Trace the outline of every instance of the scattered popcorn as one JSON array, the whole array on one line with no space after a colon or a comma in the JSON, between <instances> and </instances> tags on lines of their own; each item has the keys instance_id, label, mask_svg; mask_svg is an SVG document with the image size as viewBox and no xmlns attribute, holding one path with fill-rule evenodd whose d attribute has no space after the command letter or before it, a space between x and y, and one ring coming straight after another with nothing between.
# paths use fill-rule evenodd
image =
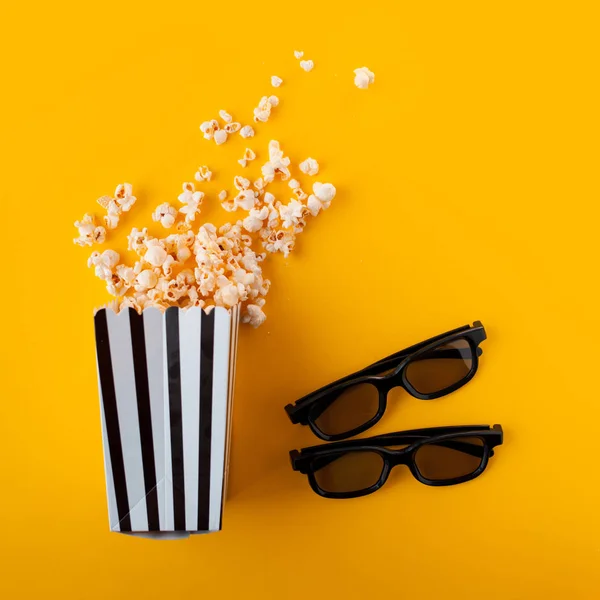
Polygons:
<instances>
[{"instance_id":1,"label":"scattered popcorn","mask_svg":"<svg viewBox=\"0 0 600 600\"><path fill-rule=\"evenodd\" d=\"M131 308L139 312L151 306L164 310L171 305L182 308L222 306L228 308L241 304L241 321L257 327L265 321L265 299L271 282L263 277L262 264L269 253L281 253L286 259L295 246L296 238L305 228L310 217L328 208L336 194L336 188L330 183L314 182L310 196L302 189L300 181L291 178L290 158L285 155L277 140L270 140L268 147L268 160L261 168L261 176L254 181L239 175L234 178L235 196L228 200L229 195L225 188L218 193L218 199L225 210L231 212L242 211L241 218L218 228L208 222L195 229L205 194L196 190L194 182L185 182L178 197L182 205L179 209L166 202L157 206L151 218L166 228L175 228L163 238L152 237L146 228L133 228L127 237L128 249L138 255L133 265L121 263L119 254L112 250L93 252L88 261L97 276L105 282L107 291L117 299L108 305L115 311ZM75 243L84 246L105 242L107 229L115 229L123 213L129 211L136 202L130 183L118 184L113 197L104 195L97 201L106 211L104 218L105 226L97 225L95 216L87 214L75 224L80 234ZM219 145L227 141L229 135L239 132L244 139L255 136L254 129L249 125L243 126L224 110L219 110L222 125L215 119L203 122L200 126L203 136ZM280 101L276 95L262 97L254 113L255 122L267 122ZM287 181L293 197L284 205L266 187L276 179ZM319 171L319 163L310 157L298 165L302 173L315 176ZM196 182L211 181L212 173L208 166L201 165L193 176ZM245 147L244 155L238 162L243 168L256 158L256 151ZM308 72L314 67L313 61L303 61L299 65ZM284 82L279 76L272 76L271 84L277 88ZM295 56L301 60L303 53L295 50Z\"/></svg>"},{"instance_id":2,"label":"scattered popcorn","mask_svg":"<svg viewBox=\"0 0 600 600\"><path fill-rule=\"evenodd\" d=\"M307 202L307 206L312 216L316 216L321 210L326 210L330 205L332 200L336 194L336 188L331 184L327 183L323 184L316 182L313 186L313 190L314 194L309 195Z\"/></svg>"},{"instance_id":3,"label":"scattered popcorn","mask_svg":"<svg viewBox=\"0 0 600 600\"><path fill-rule=\"evenodd\" d=\"M154 267L160 267L165 261L167 257L167 253L165 249L160 245L156 244L149 247L143 257L144 261Z\"/></svg>"},{"instance_id":4,"label":"scattered popcorn","mask_svg":"<svg viewBox=\"0 0 600 600\"><path fill-rule=\"evenodd\" d=\"M256 159L256 155L254 151L250 148L246 148L245 151L243 158L238 160L238 162L241 166L245 168L247 165L247 163L252 161Z\"/></svg>"},{"instance_id":5,"label":"scattered popcorn","mask_svg":"<svg viewBox=\"0 0 600 600\"><path fill-rule=\"evenodd\" d=\"M240 129L240 135L244 138L249 138L254 136L254 131L252 127L248 125L246 125Z\"/></svg>"},{"instance_id":6,"label":"scattered popcorn","mask_svg":"<svg viewBox=\"0 0 600 600\"><path fill-rule=\"evenodd\" d=\"M177 215L177 209L171 206L169 203L165 202L158 206L152 214L152 220L156 222L160 222L163 227L168 228L172 227L174 225Z\"/></svg>"},{"instance_id":7,"label":"scattered popcorn","mask_svg":"<svg viewBox=\"0 0 600 600\"><path fill-rule=\"evenodd\" d=\"M219 113L220 118L225 122L227 123L231 123L232 119L233 120L231 115L226 111L224 110L220 110Z\"/></svg>"},{"instance_id":8,"label":"scattered popcorn","mask_svg":"<svg viewBox=\"0 0 600 600\"><path fill-rule=\"evenodd\" d=\"M82 246L92 246L93 243L104 243L106 236L106 229L102 226L96 226L94 215L85 214L81 221L75 221L74 226L78 229L79 237L73 240L75 244Z\"/></svg>"},{"instance_id":9,"label":"scattered popcorn","mask_svg":"<svg viewBox=\"0 0 600 600\"><path fill-rule=\"evenodd\" d=\"M288 168L290 161L289 157L284 157L283 153L280 148L279 142L275 140L271 140L269 143L269 161L261 167L264 183L269 183L274 180L276 175L280 174L282 182L290 179L290 172Z\"/></svg>"},{"instance_id":10,"label":"scattered popcorn","mask_svg":"<svg viewBox=\"0 0 600 600\"><path fill-rule=\"evenodd\" d=\"M189 201L186 205L179 209L179 212L185 215L185 219L187 223L195 220L196 214L200 214L200 206L202 199L198 200L194 199Z\"/></svg>"},{"instance_id":11,"label":"scattered popcorn","mask_svg":"<svg viewBox=\"0 0 600 600\"><path fill-rule=\"evenodd\" d=\"M108 196L103 196L96 201L107 210L107 214L103 217L106 229L113 230L118 226L120 216L122 213L122 209L115 199Z\"/></svg>"},{"instance_id":12,"label":"scattered popcorn","mask_svg":"<svg viewBox=\"0 0 600 600\"><path fill-rule=\"evenodd\" d=\"M278 105L279 99L275 96L263 96L260 101L258 107L254 109L254 122L267 122L270 116L272 108Z\"/></svg>"},{"instance_id":13,"label":"scattered popcorn","mask_svg":"<svg viewBox=\"0 0 600 600\"><path fill-rule=\"evenodd\" d=\"M294 55L296 59L300 59L304 56L304 52L302 51L296 51L298 50L294 51Z\"/></svg>"},{"instance_id":14,"label":"scattered popcorn","mask_svg":"<svg viewBox=\"0 0 600 600\"><path fill-rule=\"evenodd\" d=\"M266 315L258 305L254 304L250 304L246 306L245 312L241 318L242 322L249 324L253 327L256 328L263 324L266 319Z\"/></svg>"},{"instance_id":15,"label":"scattered popcorn","mask_svg":"<svg viewBox=\"0 0 600 600\"><path fill-rule=\"evenodd\" d=\"M105 281L111 281L113 276L113 272L120 259L120 255L113 250L108 249L101 254L94 251L88 260L88 267L94 266L95 274L96 276Z\"/></svg>"},{"instance_id":16,"label":"scattered popcorn","mask_svg":"<svg viewBox=\"0 0 600 600\"><path fill-rule=\"evenodd\" d=\"M217 145L221 145L225 143L226 142L228 137L228 133L224 129L220 129L214 133L214 140Z\"/></svg>"},{"instance_id":17,"label":"scattered popcorn","mask_svg":"<svg viewBox=\"0 0 600 600\"><path fill-rule=\"evenodd\" d=\"M214 120L204 122L200 125L200 129L204 135L204 138L209 140L213 139L215 132L219 130L220 128L218 121Z\"/></svg>"},{"instance_id":18,"label":"scattered popcorn","mask_svg":"<svg viewBox=\"0 0 600 600\"><path fill-rule=\"evenodd\" d=\"M300 61L300 67L306 72L310 72L314 67L314 62L311 60L304 60Z\"/></svg>"},{"instance_id":19,"label":"scattered popcorn","mask_svg":"<svg viewBox=\"0 0 600 600\"><path fill-rule=\"evenodd\" d=\"M158 281L158 276L153 270L147 269L138 274L136 278L135 285L135 289L139 292L148 290L155 287Z\"/></svg>"},{"instance_id":20,"label":"scattered popcorn","mask_svg":"<svg viewBox=\"0 0 600 600\"><path fill-rule=\"evenodd\" d=\"M297 226L300 220L306 215L307 209L303 204L296 200L291 200L288 205L279 205L279 214L284 228L289 228Z\"/></svg>"},{"instance_id":21,"label":"scattered popcorn","mask_svg":"<svg viewBox=\"0 0 600 600\"><path fill-rule=\"evenodd\" d=\"M316 175L319 171L319 166L318 162L314 159L309 157L304 161L299 164L299 169L304 173L310 175Z\"/></svg>"},{"instance_id":22,"label":"scattered popcorn","mask_svg":"<svg viewBox=\"0 0 600 600\"><path fill-rule=\"evenodd\" d=\"M326 209L329 205L329 204L336 194L336 188L332 184L328 183L323 184L316 181L313 185L313 192L316 197L323 202L328 202Z\"/></svg>"},{"instance_id":23,"label":"scattered popcorn","mask_svg":"<svg viewBox=\"0 0 600 600\"><path fill-rule=\"evenodd\" d=\"M241 176L235 176L234 179L234 185L236 189L240 191L243 190L247 190L250 186L250 182L248 179Z\"/></svg>"},{"instance_id":24,"label":"scattered popcorn","mask_svg":"<svg viewBox=\"0 0 600 600\"><path fill-rule=\"evenodd\" d=\"M360 89L368 89L369 85L374 83L375 77L374 73L366 67L362 67L354 70L355 75L354 82L355 86Z\"/></svg>"},{"instance_id":25,"label":"scattered popcorn","mask_svg":"<svg viewBox=\"0 0 600 600\"><path fill-rule=\"evenodd\" d=\"M265 184L264 179L260 178L255 181L254 181L253 185L255 189L259 194L259 195L263 193L264 192Z\"/></svg>"},{"instance_id":26,"label":"scattered popcorn","mask_svg":"<svg viewBox=\"0 0 600 600\"><path fill-rule=\"evenodd\" d=\"M254 233L259 231L263 228L263 223L269 215L269 209L267 206L263 206L260 210L256 209L251 209L248 217L245 218L243 222L243 227L249 232Z\"/></svg>"},{"instance_id":27,"label":"scattered popcorn","mask_svg":"<svg viewBox=\"0 0 600 600\"><path fill-rule=\"evenodd\" d=\"M212 176L212 173L206 165L205 165L198 167L198 170L195 175L195 180L199 182L202 181L210 181Z\"/></svg>"},{"instance_id":28,"label":"scattered popcorn","mask_svg":"<svg viewBox=\"0 0 600 600\"><path fill-rule=\"evenodd\" d=\"M241 124L237 122L233 122L225 125L224 130L227 134L232 134L238 132L241 128Z\"/></svg>"},{"instance_id":29,"label":"scattered popcorn","mask_svg":"<svg viewBox=\"0 0 600 600\"><path fill-rule=\"evenodd\" d=\"M272 253L281 252L286 259L295 246L295 234L292 232L280 230L278 231L272 231L263 242L263 245L267 251Z\"/></svg>"},{"instance_id":30,"label":"scattered popcorn","mask_svg":"<svg viewBox=\"0 0 600 600\"><path fill-rule=\"evenodd\" d=\"M124 183L118 185L115 191L115 200L123 212L128 212L136 201L138 199L132 195L132 185L128 183Z\"/></svg>"},{"instance_id":31,"label":"scattered popcorn","mask_svg":"<svg viewBox=\"0 0 600 600\"><path fill-rule=\"evenodd\" d=\"M301 201L306 199L309 196L300 188L302 187L298 187L293 189L293 193L296 198L296 199Z\"/></svg>"}]
</instances>

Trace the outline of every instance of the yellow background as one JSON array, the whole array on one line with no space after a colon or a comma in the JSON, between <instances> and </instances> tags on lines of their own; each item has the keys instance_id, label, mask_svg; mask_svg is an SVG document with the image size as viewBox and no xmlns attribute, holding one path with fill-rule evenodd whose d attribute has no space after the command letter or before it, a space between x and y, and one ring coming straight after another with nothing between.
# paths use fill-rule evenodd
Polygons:
<instances>
[{"instance_id":1,"label":"yellow background","mask_svg":"<svg viewBox=\"0 0 600 600\"><path fill-rule=\"evenodd\" d=\"M7 599L262 598L598 598L600 577L598 334L597 19L582 3L505 2L214 2L122 3L111 0L97 4L13 2L3 7L0 25L0 227L3 271L0 406L1 483L0 596ZM213 193L231 184L244 143L239 138L220 148L202 139L197 126L224 107L245 123L261 95L271 93L270 75L282 76L281 104L250 144L264 158L269 139L278 139L295 163L311 155L323 163L319 179L333 182L339 191L330 211L311 222L290 259L272 258L266 270L273 281L264 328L241 330L230 487L223 532L176 543L153 543L108 532L91 311L108 297L85 264L89 251L72 245L73 222L122 181L132 182L140 202L123 222L120 241L130 227L146 224L158 202L173 201L199 164L209 163L215 172L204 217L223 220ZM384 489L368 498L335 502L316 497L304 477L290 469L287 451L316 442L308 429L290 425L282 406L320 385L412 343L480 318L488 331L479 374L465 389L435 402L421 402L399 391L374 433L434 425L502 423L506 437L483 477L464 485L437 490L420 484L398 468ZM375 85L366 92L353 87L353 68L365 65L376 73ZM312 74L301 71L291 52L301 48L317 64Z\"/></svg>"}]
</instances>

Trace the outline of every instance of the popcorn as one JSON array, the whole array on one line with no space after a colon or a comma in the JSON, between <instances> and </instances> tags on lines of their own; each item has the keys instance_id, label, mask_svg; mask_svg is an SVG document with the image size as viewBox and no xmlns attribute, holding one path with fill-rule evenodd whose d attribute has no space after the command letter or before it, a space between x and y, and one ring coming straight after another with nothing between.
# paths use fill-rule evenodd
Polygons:
<instances>
[{"instance_id":1,"label":"popcorn","mask_svg":"<svg viewBox=\"0 0 600 600\"><path fill-rule=\"evenodd\" d=\"M214 120L204 122L200 125L200 129L204 135L204 138L209 140L213 139L215 132L219 130L220 128L218 121Z\"/></svg>"},{"instance_id":2,"label":"popcorn","mask_svg":"<svg viewBox=\"0 0 600 600\"><path fill-rule=\"evenodd\" d=\"M174 225L177 215L177 209L171 206L169 203L166 202L159 205L152 214L152 220L155 222L160 222L163 227L168 228L172 227Z\"/></svg>"},{"instance_id":3,"label":"popcorn","mask_svg":"<svg viewBox=\"0 0 600 600\"><path fill-rule=\"evenodd\" d=\"M299 169L304 173L310 175L316 175L319 171L319 166L318 162L314 159L309 157L304 161L299 164Z\"/></svg>"},{"instance_id":4,"label":"popcorn","mask_svg":"<svg viewBox=\"0 0 600 600\"><path fill-rule=\"evenodd\" d=\"M220 110L219 113L220 118L225 122L227 123L231 123L232 119L232 116L224 110Z\"/></svg>"},{"instance_id":5,"label":"popcorn","mask_svg":"<svg viewBox=\"0 0 600 600\"><path fill-rule=\"evenodd\" d=\"M108 282L112 279L114 270L120 260L120 256L116 251L108 249L101 254L97 252L93 252L87 263L88 267L94 266L95 275L101 279Z\"/></svg>"},{"instance_id":6,"label":"popcorn","mask_svg":"<svg viewBox=\"0 0 600 600\"><path fill-rule=\"evenodd\" d=\"M123 212L128 212L135 203L137 199L136 197L132 195L132 185L128 183L124 183L117 186L115 192L115 200Z\"/></svg>"},{"instance_id":7,"label":"popcorn","mask_svg":"<svg viewBox=\"0 0 600 600\"><path fill-rule=\"evenodd\" d=\"M248 125L245 125L247 126L243 126L240 130L240 133L241 137L246 138L244 139L249 138L254 136L254 131L252 127Z\"/></svg>"},{"instance_id":8,"label":"popcorn","mask_svg":"<svg viewBox=\"0 0 600 600\"><path fill-rule=\"evenodd\" d=\"M295 227L299 224L299 220L305 216L307 210L305 206L296 200L291 200L288 205L279 205L279 215L282 221L282 226L285 228Z\"/></svg>"},{"instance_id":9,"label":"popcorn","mask_svg":"<svg viewBox=\"0 0 600 600\"><path fill-rule=\"evenodd\" d=\"M227 140L228 134L226 130L220 129L214 133L214 140L217 145L221 145L225 143Z\"/></svg>"},{"instance_id":10,"label":"popcorn","mask_svg":"<svg viewBox=\"0 0 600 600\"><path fill-rule=\"evenodd\" d=\"M107 215L105 215L103 219L107 229L112 230L118 226L120 216L123 210L116 198L112 198L109 196L103 196L97 199L97 203L107 210ZM126 201L124 196L119 201L123 200L126 206L128 206L127 211L130 207L135 201L135 197L132 197ZM125 194L125 189L121 190L119 185L116 191L121 194Z\"/></svg>"},{"instance_id":11,"label":"popcorn","mask_svg":"<svg viewBox=\"0 0 600 600\"><path fill-rule=\"evenodd\" d=\"M332 184L328 183L323 184L319 182L315 182L313 185L313 192L315 196L325 204L326 203L328 204L324 208L328 208L331 201L336 195L336 188Z\"/></svg>"},{"instance_id":12,"label":"popcorn","mask_svg":"<svg viewBox=\"0 0 600 600\"><path fill-rule=\"evenodd\" d=\"M323 184L316 181L313 187L313 193L308 198L307 203L307 207L312 216L316 216L322 210L326 210L330 205L332 200L336 194L336 189L332 184L328 183Z\"/></svg>"},{"instance_id":13,"label":"popcorn","mask_svg":"<svg viewBox=\"0 0 600 600\"><path fill-rule=\"evenodd\" d=\"M302 187L298 187L294 188L292 193L293 193L297 200L301 201L306 199L309 196L300 188Z\"/></svg>"},{"instance_id":14,"label":"popcorn","mask_svg":"<svg viewBox=\"0 0 600 600\"><path fill-rule=\"evenodd\" d=\"M139 292L145 291L155 287L158 281L158 276L153 270L147 269L137 275L135 282L135 290Z\"/></svg>"},{"instance_id":15,"label":"popcorn","mask_svg":"<svg viewBox=\"0 0 600 600\"><path fill-rule=\"evenodd\" d=\"M140 312L149 306L164 310L171 305L183 308L221 306L228 308L241 305L242 321L256 327L265 322L265 296L269 293L270 281L263 277L262 264L268 254L280 252L286 259L294 248L297 235L303 231L310 215L315 216L329 207L336 194L336 188L330 183L314 182L310 196L303 190L299 180L291 178L290 158L285 155L277 140L270 140L268 147L268 160L261 168L261 177L253 181L240 175L234 178L235 196L229 199L228 191L224 189L217 194L223 209L231 212L244 211L241 218L218 228L208 223L201 225L196 234L192 229L205 196L203 192L196 190L194 182L185 182L178 197L182 206L177 208L166 202L159 205L152 214L152 219L167 228L175 227L175 231L159 239L148 234L148 230L133 228L127 237L128 249L136 252L138 259L132 266L121 262L119 254L111 250L92 253L88 261L98 277L105 281L108 292L117 298L111 305L116 311L131 308ZM104 196L97 201L106 211L105 226L97 226L94 215L87 215L75 224L80 234L74 242L85 247L106 240L106 230L117 227L121 215L130 210L136 201L131 184L123 183L116 187L114 197ZM253 127L235 122L228 112L220 109L219 118L203 122L200 126L203 136L219 145L226 143L230 134L239 133L245 140L255 135ZM279 97L272 95L262 97L254 113L255 122L268 122L274 107L279 106ZM285 205L265 188L276 179L288 182L292 198ZM319 162L309 157L298 165L301 172L312 176L319 172ZM201 165L193 176L196 182L211 181L212 173L208 166ZM237 161L243 168L256 158L256 152L246 146L243 157ZM314 67L313 61L302 60L299 65L308 72ZM279 87L284 81L276 75L271 77L272 87ZM303 53L295 50L295 56L301 60Z\"/></svg>"},{"instance_id":16,"label":"popcorn","mask_svg":"<svg viewBox=\"0 0 600 600\"><path fill-rule=\"evenodd\" d=\"M243 190L247 190L250 186L250 182L248 179L241 176L235 176L234 179L234 184L235 188L239 191Z\"/></svg>"},{"instance_id":17,"label":"popcorn","mask_svg":"<svg viewBox=\"0 0 600 600\"><path fill-rule=\"evenodd\" d=\"M290 178L290 172L288 168L290 161L289 157L284 157L283 153L280 148L279 142L275 140L271 140L269 143L269 161L261 168L264 181L268 183L273 181L276 175L280 174L282 182Z\"/></svg>"},{"instance_id":18,"label":"popcorn","mask_svg":"<svg viewBox=\"0 0 600 600\"><path fill-rule=\"evenodd\" d=\"M269 233L263 243L264 248L269 252L273 253L278 252L282 252L285 258L287 258L289 254L293 249L295 245L295 232L279 230L277 231L273 231Z\"/></svg>"},{"instance_id":19,"label":"popcorn","mask_svg":"<svg viewBox=\"0 0 600 600\"><path fill-rule=\"evenodd\" d=\"M225 125L224 129L227 134L232 134L238 132L241 128L241 124L237 122L233 122Z\"/></svg>"},{"instance_id":20,"label":"popcorn","mask_svg":"<svg viewBox=\"0 0 600 600\"><path fill-rule=\"evenodd\" d=\"M251 209L249 215L243 221L243 226L246 231L253 233L260 231L262 229L264 220L269 216L269 209L267 206L263 206L260 210L256 209Z\"/></svg>"},{"instance_id":21,"label":"popcorn","mask_svg":"<svg viewBox=\"0 0 600 600\"><path fill-rule=\"evenodd\" d=\"M295 50L294 53L294 55L296 59L300 59L304 56L304 52L303 51L299 51Z\"/></svg>"},{"instance_id":22,"label":"popcorn","mask_svg":"<svg viewBox=\"0 0 600 600\"><path fill-rule=\"evenodd\" d=\"M247 165L247 163L256 159L256 155L254 151L246 147L245 152L243 158L238 160L238 162L241 166L245 168Z\"/></svg>"},{"instance_id":23,"label":"popcorn","mask_svg":"<svg viewBox=\"0 0 600 600\"><path fill-rule=\"evenodd\" d=\"M272 108L279 104L279 100L277 96L263 96L260 101L257 108L254 109L254 122L267 122L270 116Z\"/></svg>"},{"instance_id":24,"label":"popcorn","mask_svg":"<svg viewBox=\"0 0 600 600\"><path fill-rule=\"evenodd\" d=\"M251 325L252 327L256 328L263 324L266 319L266 314L262 311L261 307L256 304L249 304L245 306L245 311L241 317L242 323L246 323Z\"/></svg>"},{"instance_id":25,"label":"popcorn","mask_svg":"<svg viewBox=\"0 0 600 600\"><path fill-rule=\"evenodd\" d=\"M85 214L81 221L75 221L74 226L78 229L79 237L74 239L73 242L78 245L82 246L92 246L93 243L104 243L106 236L106 229L102 226L97 226L95 222L95 215Z\"/></svg>"},{"instance_id":26,"label":"popcorn","mask_svg":"<svg viewBox=\"0 0 600 600\"><path fill-rule=\"evenodd\" d=\"M253 185L255 189L259 194L259 195L263 193L265 188L265 183L263 179L259 178L260 179L255 180L253 184Z\"/></svg>"},{"instance_id":27,"label":"popcorn","mask_svg":"<svg viewBox=\"0 0 600 600\"><path fill-rule=\"evenodd\" d=\"M201 192L196 192L193 197L186 205L179 209L180 213L185 214L185 219L187 223L195 220L196 215L200 213L200 206L202 202L202 198L196 198L196 194L198 194Z\"/></svg>"},{"instance_id":28,"label":"popcorn","mask_svg":"<svg viewBox=\"0 0 600 600\"><path fill-rule=\"evenodd\" d=\"M199 182L202 181L210 181L212 176L212 173L206 165L204 165L199 167L197 172L195 174L195 180Z\"/></svg>"},{"instance_id":29,"label":"popcorn","mask_svg":"<svg viewBox=\"0 0 600 600\"><path fill-rule=\"evenodd\" d=\"M354 82L355 86L360 89L368 89L369 85L374 83L375 77L374 73L366 67L362 67L354 70L355 75Z\"/></svg>"},{"instance_id":30,"label":"popcorn","mask_svg":"<svg viewBox=\"0 0 600 600\"><path fill-rule=\"evenodd\" d=\"M128 250L132 250L141 255L143 249L145 252L146 243L150 238L148 235L147 228L143 228L142 230L138 230L137 228L133 228L127 238L128 240Z\"/></svg>"},{"instance_id":31,"label":"popcorn","mask_svg":"<svg viewBox=\"0 0 600 600\"><path fill-rule=\"evenodd\" d=\"M161 267L165 261L167 257L167 253L165 249L160 245L156 244L149 247L143 257L144 261L154 267Z\"/></svg>"},{"instance_id":32,"label":"popcorn","mask_svg":"<svg viewBox=\"0 0 600 600\"><path fill-rule=\"evenodd\" d=\"M249 211L254 207L256 200L255 192L251 190L243 190L233 199L236 206L245 210Z\"/></svg>"}]
</instances>

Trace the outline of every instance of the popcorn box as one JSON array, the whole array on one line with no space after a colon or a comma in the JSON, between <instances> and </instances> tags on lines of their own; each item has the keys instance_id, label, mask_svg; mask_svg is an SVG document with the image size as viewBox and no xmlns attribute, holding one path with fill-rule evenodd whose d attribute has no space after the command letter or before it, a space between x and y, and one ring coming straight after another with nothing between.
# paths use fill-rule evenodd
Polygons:
<instances>
[{"instance_id":1,"label":"popcorn box","mask_svg":"<svg viewBox=\"0 0 600 600\"><path fill-rule=\"evenodd\" d=\"M163 312L155 308L147 308L140 314L129 308L116 313L109 309L99 309L95 315L95 331L109 519L110 530L142 537L167 538L182 538L194 533L213 532L221 529L228 470L232 405L239 317L239 309L212 308L209 313L198 307L183 309L172 307Z\"/></svg>"}]
</instances>

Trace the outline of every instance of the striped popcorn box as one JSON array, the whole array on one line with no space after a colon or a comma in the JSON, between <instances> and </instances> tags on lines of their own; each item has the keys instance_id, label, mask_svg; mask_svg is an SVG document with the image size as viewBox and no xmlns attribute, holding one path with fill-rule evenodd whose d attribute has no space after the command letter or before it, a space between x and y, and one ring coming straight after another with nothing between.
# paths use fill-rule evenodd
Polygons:
<instances>
[{"instance_id":1,"label":"striped popcorn box","mask_svg":"<svg viewBox=\"0 0 600 600\"><path fill-rule=\"evenodd\" d=\"M162 312L155 308L145 309L141 315L131 308L116 314L110 309L99 309L95 316L95 328L109 520L110 530L143 537L182 538L191 534L220 530L228 470L232 402L239 317L239 309L212 308L208 313L196 306L185 310L173 307Z\"/></svg>"}]
</instances>

